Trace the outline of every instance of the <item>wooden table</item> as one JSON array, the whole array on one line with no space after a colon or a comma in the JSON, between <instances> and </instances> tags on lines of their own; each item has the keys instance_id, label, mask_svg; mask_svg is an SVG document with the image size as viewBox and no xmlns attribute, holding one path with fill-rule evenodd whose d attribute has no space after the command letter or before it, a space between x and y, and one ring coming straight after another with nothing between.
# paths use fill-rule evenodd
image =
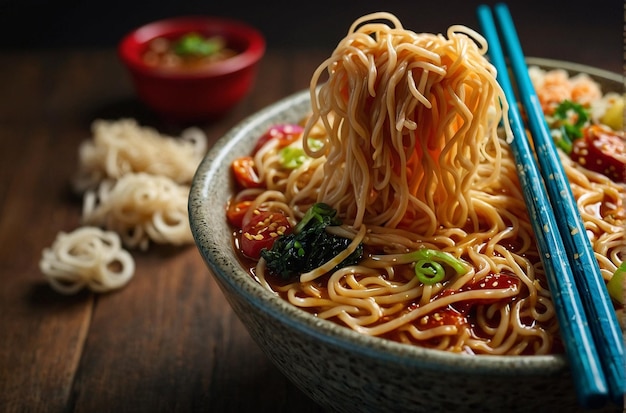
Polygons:
<instances>
[{"instance_id":1,"label":"wooden table","mask_svg":"<svg viewBox=\"0 0 626 413\"><path fill-rule=\"evenodd\" d=\"M0 412L242 412L253 411L316 412L321 410L278 372L254 343L228 305L193 245L182 248L152 248L146 252L133 251L137 266L136 275L126 287L116 292L98 295L86 291L73 296L61 296L49 287L37 266L43 249L51 244L59 231L71 231L80 224L81 200L70 192L69 183L77 168L77 149L80 142L90 137L90 125L96 118L113 119L132 116L143 124L157 126L162 132L176 134L181 130L175 125L162 123L136 101L128 78L112 49L98 50L11 51L0 55ZM201 125L212 143L246 116L279 99L307 87L311 72L330 52L315 50L296 51L270 49L262 62L257 83L251 94L228 116L211 124ZM589 55L569 44L569 56L558 56L620 72L622 56L609 56L596 49ZM530 51L543 51L545 57L564 51L555 44L528 41Z\"/></svg>"},{"instance_id":2,"label":"wooden table","mask_svg":"<svg viewBox=\"0 0 626 413\"><path fill-rule=\"evenodd\" d=\"M130 283L118 292L101 295L84 292L74 296L63 296L51 290L37 266L43 249L51 245L58 231L71 231L80 224L81 200L72 194L68 184L77 167L77 149L80 142L90 137L90 124L95 118L114 119L130 116L175 135L181 128L159 122L134 97L129 81L113 50L95 51L68 51L4 54L0 59L0 154L0 412L126 411L130 412L261 411L265 410L315 412L319 409L283 377L254 344L217 287L194 245L182 248L152 248L146 252L132 252L138 269ZM263 61L256 90L224 120L202 126L212 143L245 116L307 85L311 72L321 59L320 53L269 53Z\"/></svg>"}]
</instances>

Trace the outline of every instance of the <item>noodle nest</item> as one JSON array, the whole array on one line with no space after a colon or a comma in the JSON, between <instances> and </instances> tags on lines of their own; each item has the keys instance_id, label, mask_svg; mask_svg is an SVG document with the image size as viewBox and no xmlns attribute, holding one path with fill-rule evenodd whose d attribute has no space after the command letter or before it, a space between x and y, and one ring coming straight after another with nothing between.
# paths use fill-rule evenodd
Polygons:
<instances>
[{"instance_id":1,"label":"noodle nest","mask_svg":"<svg viewBox=\"0 0 626 413\"><path fill-rule=\"evenodd\" d=\"M181 245L193 242L187 214L187 202L189 187L185 185L179 185L168 177L143 173L131 173L123 176L117 181L106 180L101 183L97 192L89 191L85 194L82 220L85 224L100 226L114 231L120 235L126 247L146 250L151 242L163 244Z\"/></svg>"},{"instance_id":2,"label":"noodle nest","mask_svg":"<svg viewBox=\"0 0 626 413\"><path fill-rule=\"evenodd\" d=\"M40 268L54 289L65 294L74 293L85 287L97 292L104 292L124 286L134 274L135 266L130 253L123 248L147 250L151 243L177 245L191 244L193 240L188 219L187 204L191 180L207 148L206 136L199 128L184 129L178 139L161 134L153 128L140 126L136 120L124 118L113 121L98 119L92 123L92 138L80 144L78 170L72 181L73 188L83 196L82 227L69 234L60 231L53 246L44 250Z\"/></svg>"},{"instance_id":3,"label":"noodle nest","mask_svg":"<svg viewBox=\"0 0 626 413\"><path fill-rule=\"evenodd\" d=\"M77 229L69 233L59 232L52 246L44 249L39 265L53 289L62 294L74 294L86 287L95 292L105 292L123 287L132 278L135 268L135 263L130 253L122 248L118 234L111 231L104 231L100 228L85 226Z\"/></svg>"},{"instance_id":4,"label":"noodle nest","mask_svg":"<svg viewBox=\"0 0 626 413\"><path fill-rule=\"evenodd\" d=\"M189 184L207 148L206 137L199 128L187 128L178 139L160 133L153 128L139 125L136 120L123 118L115 121L97 119L92 124L92 138L83 142L79 148L79 169L73 183L77 191L81 192L95 187L104 179L118 179L126 174L143 172L148 174L166 176L178 183Z\"/></svg>"}]
</instances>

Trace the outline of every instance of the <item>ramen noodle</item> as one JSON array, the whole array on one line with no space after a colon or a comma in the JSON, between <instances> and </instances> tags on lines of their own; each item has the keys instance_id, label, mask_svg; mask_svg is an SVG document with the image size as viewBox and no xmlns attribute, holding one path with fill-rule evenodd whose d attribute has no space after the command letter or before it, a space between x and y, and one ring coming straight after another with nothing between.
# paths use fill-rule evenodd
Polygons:
<instances>
[{"instance_id":1,"label":"ramen noodle","mask_svg":"<svg viewBox=\"0 0 626 413\"><path fill-rule=\"evenodd\" d=\"M39 265L42 272L46 277L53 289L63 294L73 294L84 288L88 288L95 292L105 292L120 288L127 284L134 274L135 263L129 252L122 248L119 237L116 232L104 231L100 228L85 226L68 233L60 232L51 247L44 249Z\"/></svg>"},{"instance_id":2,"label":"ramen noodle","mask_svg":"<svg viewBox=\"0 0 626 413\"><path fill-rule=\"evenodd\" d=\"M98 119L92 123L92 138L83 142L79 148L79 168L74 181L75 189L79 192L95 188L103 179L120 179L124 174L142 172L150 174L166 176L178 183L189 184L199 163L206 152L207 145L205 133L197 128L187 128L178 139L158 133L155 129L145 126L140 126L135 119L121 119L113 121Z\"/></svg>"},{"instance_id":3,"label":"ramen noodle","mask_svg":"<svg viewBox=\"0 0 626 413\"><path fill-rule=\"evenodd\" d=\"M178 184L168 177L141 173L131 173L123 176L118 180L103 181L97 190L88 190L84 196L82 221L86 225L100 226L119 234L125 246L146 250L151 242L178 245L193 243L187 212L188 186Z\"/></svg>"},{"instance_id":4,"label":"ramen noodle","mask_svg":"<svg viewBox=\"0 0 626 413\"><path fill-rule=\"evenodd\" d=\"M84 141L79 148L79 167L73 182L74 189L83 196L82 226L69 234L60 232L51 248L44 249L39 267L54 289L65 294L75 293L86 287L99 293L124 286L133 277L135 266L132 257L123 247L146 250L151 243L179 245L193 243L187 212L189 186L196 168L205 153L207 145L205 133L197 128L187 128L178 139L158 133L155 129L140 126L133 118L108 121L99 119L92 123L93 139Z\"/></svg>"},{"instance_id":5,"label":"ramen noodle","mask_svg":"<svg viewBox=\"0 0 626 413\"><path fill-rule=\"evenodd\" d=\"M189 186L198 164L206 151L207 145L205 133L197 128L186 128L177 139L161 133L154 129L139 125L135 119L124 118L115 121L97 120L92 123L92 139L84 141L79 148L79 169L74 181L74 187L83 194L83 207L82 220L84 224L98 226L118 232L125 247L147 249L150 243L181 245L191 243L192 239L186 208Z\"/></svg>"},{"instance_id":6,"label":"ramen noodle","mask_svg":"<svg viewBox=\"0 0 626 413\"><path fill-rule=\"evenodd\" d=\"M240 188L228 204L227 215L234 227L235 246L242 252L242 261L259 282L297 307L365 334L436 349L474 354L546 354L564 351L558 333L558 323L511 153L506 100L496 80L496 71L486 58L487 43L479 34L464 26L450 26L446 35L420 34L404 29L396 17L384 12L358 18L327 60L313 74L310 85L311 113L298 125L280 125L263 136L251 155L234 161L233 170ZM561 154L604 278L608 281L626 256L624 197L626 187L597 172L590 171ZM306 248L319 248L325 239L336 254L326 262L307 266L295 276L288 266L314 258ZM317 225L326 232L313 241L305 240ZM284 247L287 265L272 261ZM315 217L308 214L313 210L322 211Z\"/></svg>"}]
</instances>

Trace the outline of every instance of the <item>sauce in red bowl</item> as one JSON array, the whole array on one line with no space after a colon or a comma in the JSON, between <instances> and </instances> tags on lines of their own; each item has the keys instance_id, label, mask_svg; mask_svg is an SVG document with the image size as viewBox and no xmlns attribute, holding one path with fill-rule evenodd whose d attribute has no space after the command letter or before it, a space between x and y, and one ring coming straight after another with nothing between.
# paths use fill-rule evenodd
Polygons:
<instances>
[{"instance_id":1,"label":"sauce in red bowl","mask_svg":"<svg viewBox=\"0 0 626 413\"><path fill-rule=\"evenodd\" d=\"M244 98L254 84L258 63L265 53L265 39L258 30L242 22L218 17L189 16L160 20L140 27L127 34L120 42L118 48L119 57L129 71L138 97L150 108L166 118L178 121L198 121L216 118L225 114ZM229 55L206 64L197 64L190 68L173 65L164 65L151 63L144 58L154 39L161 39L171 43L177 42L180 38L190 34L197 35L205 39L218 39L223 42L222 49L227 50Z\"/></svg>"}]
</instances>

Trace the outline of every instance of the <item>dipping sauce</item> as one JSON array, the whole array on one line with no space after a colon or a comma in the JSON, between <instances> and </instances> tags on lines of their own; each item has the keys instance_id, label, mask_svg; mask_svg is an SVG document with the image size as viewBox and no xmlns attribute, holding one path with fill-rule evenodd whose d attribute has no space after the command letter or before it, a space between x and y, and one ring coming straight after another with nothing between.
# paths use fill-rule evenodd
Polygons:
<instances>
[{"instance_id":1,"label":"dipping sauce","mask_svg":"<svg viewBox=\"0 0 626 413\"><path fill-rule=\"evenodd\" d=\"M238 52L226 45L226 40L222 37L218 35L209 37L205 37L198 33L193 32L174 39L162 37L157 38L151 41L143 55L144 62L150 66L187 70L196 70L226 59L235 56Z\"/></svg>"}]
</instances>

